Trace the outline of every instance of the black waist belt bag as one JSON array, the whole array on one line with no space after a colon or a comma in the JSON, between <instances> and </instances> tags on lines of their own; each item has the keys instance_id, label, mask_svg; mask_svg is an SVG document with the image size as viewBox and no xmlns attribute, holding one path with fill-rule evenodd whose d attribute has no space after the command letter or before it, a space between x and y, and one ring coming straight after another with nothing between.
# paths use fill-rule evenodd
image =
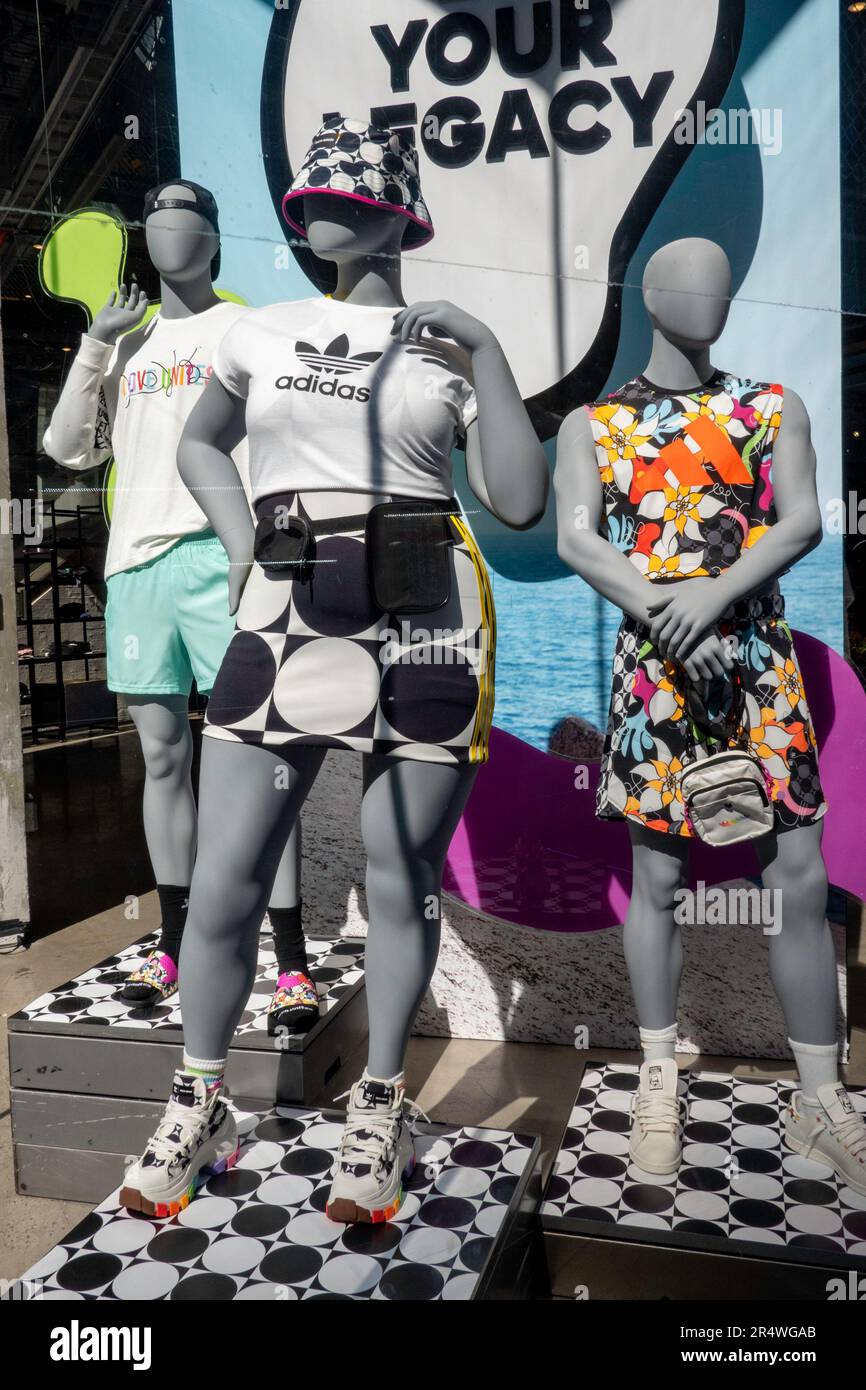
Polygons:
<instances>
[{"instance_id":1,"label":"black waist belt bag","mask_svg":"<svg viewBox=\"0 0 866 1390\"><path fill-rule=\"evenodd\" d=\"M254 541L254 558L270 578L292 580L308 581L312 574L316 545L313 529L304 518L284 513L262 515L257 523Z\"/></svg>"},{"instance_id":2,"label":"black waist belt bag","mask_svg":"<svg viewBox=\"0 0 866 1390\"><path fill-rule=\"evenodd\" d=\"M385 612L398 616L427 612L443 607L450 597L451 573L449 549L455 542L455 534L450 518L461 513L455 499L444 502L415 499L396 499L373 507L367 515L365 531L369 580L372 595L378 607Z\"/></svg>"}]
</instances>

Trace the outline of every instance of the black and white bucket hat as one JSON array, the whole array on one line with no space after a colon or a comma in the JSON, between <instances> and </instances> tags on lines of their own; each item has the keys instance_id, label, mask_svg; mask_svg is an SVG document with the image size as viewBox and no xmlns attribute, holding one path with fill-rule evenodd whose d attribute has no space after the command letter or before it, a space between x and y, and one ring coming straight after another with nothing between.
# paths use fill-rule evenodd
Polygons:
<instances>
[{"instance_id":1,"label":"black and white bucket hat","mask_svg":"<svg viewBox=\"0 0 866 1390\"><path fill-rule=\"evenodd\" d=\"M421 192L415 145L407 135L357 119L335 116L328 120L318 131L282 204L284 218L300 236L307 238L303 198L310 194L332 194L389 210L406 219L402 249L414 249L427 243L435 232Z\"/></svg>"}]
</instances>

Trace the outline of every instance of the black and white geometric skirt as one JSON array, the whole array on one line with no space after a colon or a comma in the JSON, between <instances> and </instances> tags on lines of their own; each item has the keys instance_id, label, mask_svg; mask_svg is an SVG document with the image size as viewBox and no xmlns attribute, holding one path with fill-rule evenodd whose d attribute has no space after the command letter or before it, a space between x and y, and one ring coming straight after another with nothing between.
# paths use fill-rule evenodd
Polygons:
<instances>
[{"instance_id":1,"label":"black and white geometric skirt","mask_svg":"<svg viewBox=\"0 0 866 1390\"><path fill-rule=\"evenodd\" d=\"M447 605L430 613L398 619L380 611L370 593L364 531L332 535L318 528L311 581L272 575L254 563L241 600L235 629L208 704L205 735L279 750L295 744L344 749L437 763L485 762L494 703L495 614L489 576L472 534L461 517L452 517L455 543L450 548L451 594ZM321 491L271 496L258 505L258 512L281 507L318 523L331 517L358 516L389 497Z\"/></svg>"}]
</instances>

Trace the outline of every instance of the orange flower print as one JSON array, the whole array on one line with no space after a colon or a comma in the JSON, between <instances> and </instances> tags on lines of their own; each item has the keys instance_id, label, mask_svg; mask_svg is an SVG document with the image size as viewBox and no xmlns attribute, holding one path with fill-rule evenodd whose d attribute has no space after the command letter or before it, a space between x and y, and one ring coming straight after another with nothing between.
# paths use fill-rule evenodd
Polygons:
<instances>
[{"instance_id":1,"label":"orange flower print","mask_svg":"<svg viewBox=\"0 0 866 1390\"><path fill-rule=\"evenodd\" d=\"M796 710L802 712L804 717L808 717L808 710L802 678L796 661L790 657L784 659L778 658L775 664L758 678L757 684L768 687L774 691L773 706L776 717L780 720L786 719Z\"/></svg>"},{"instance_id":2,"label":"orange flower print","mask_svg":"<svg viewBox=\"0 0 866 1390\"><path fill-rule=\"evenodd\" d=\"M696 419L702 417L710 419L725 431L733 418L734 404L731 396L723 392L715 395L705 394L700 396L697 403L697 409L685 409L682 414L687 421L692 422Z\"/></svg>"}]
</instances>

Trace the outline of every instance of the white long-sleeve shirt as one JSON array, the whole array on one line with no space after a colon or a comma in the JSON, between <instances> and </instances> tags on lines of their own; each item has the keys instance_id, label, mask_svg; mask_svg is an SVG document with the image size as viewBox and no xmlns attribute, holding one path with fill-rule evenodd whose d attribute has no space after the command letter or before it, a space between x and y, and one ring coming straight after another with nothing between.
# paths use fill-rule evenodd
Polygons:
<instances>
[{"instance_id":1,"label":"white long-sleeve shirt","mask_svg":"<svg viewBox=\"0 0 866 1390\"><path fill-rule=\"evenodd\" d=\"M45 453L69 469L85 470L105 462L114 453L116 478L105 578L155 559L184 537L208 529L207 518L182 481L177 471L177 448L186 421L211 375L214 350L228 330L249 308L222 301L204 312L179 319L162 319L158 314L145 326L121 337L115 347L84 335L43 439ZM247 448L245 439L232 454L248 494ZM100 392L104 393L110 439L99 421Z\"/></svg>"}]
</instances>

